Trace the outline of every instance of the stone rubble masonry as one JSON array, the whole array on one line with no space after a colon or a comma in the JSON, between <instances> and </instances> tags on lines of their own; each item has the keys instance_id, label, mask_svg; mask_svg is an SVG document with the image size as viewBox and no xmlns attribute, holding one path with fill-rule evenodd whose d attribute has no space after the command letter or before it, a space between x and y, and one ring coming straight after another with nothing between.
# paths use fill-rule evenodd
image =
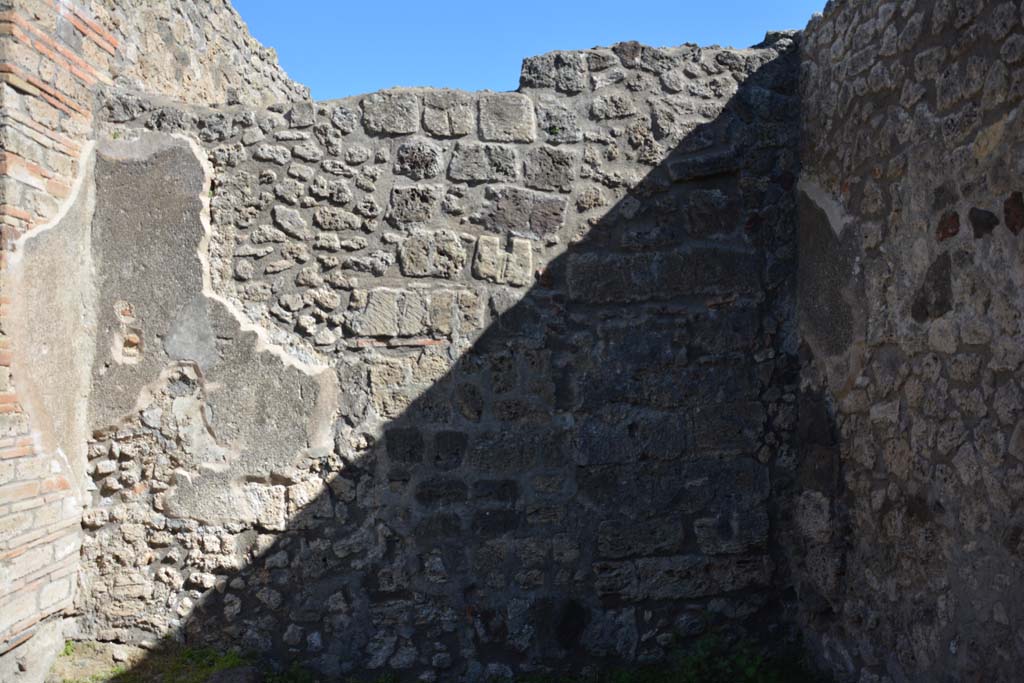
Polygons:
<instances>
[{"instance_id":1,"label":"stone rubble masonry","mask_svg":"<svg viewBox=\"0 0 1024 683\"><path fill-rule=\"evenodd\" d=\"M802 479L808 483L795 508L797 532L790 537L803 630L839 681L1020 681L1024 650L1024 354L1024 243L1021 236L1021 194L1024 189L1024 16L1018 0L833 0L804 31L801 87L803 175L800 184L800 337L806 347L801 396Z\"/></svg>"},{"instance_id":2,"label":"stone rubble masonry","mask_svg":"<svg viewBox=\"0 0 1024 683\"><path fill-rule=\"evenodd\" d=\"M832 0L801 34L773 33L751 50L624 44L526 59L517 93L399 89L317 104L287 78L225 0L0 0L0 603L0 679L40 681L66 627L78 637L139 644L165 636L257 650L337 677L386 670L425 681L474 681L663 658L678 644L720 627L789 641L798 629L815 658L842 683L954 680L1017 681L1024 652L1024 314L1024 164L1024 11L1019 0ZM25 343L24 320L46 317L37 342L75 357L88 416L81 439L59 449L44 418L64 405L28 390L47 381ZM15 281L10 268L48 265L62 287L98 305L88 325L51 303L46 277ZM142 282L130 277L137 260L154 266ZM17 298L12 283L47 304Z\"/></svg>"},{"instance_id":3,"label":"stone rubble masonry","mask_svg":"<svg viewBox=\"0 0 1024 683\"><path fill-rule=\"evenodd\" d=\"M79 46L71 48L59 38L58 23L62 21L62 5L47 3L31 6L0 4L0 138L3 150L0 159L0 216L3 246L0 252L0 269L6 274L8 257L19 237L54 218L61 203L70 193L82 147L91 127L91 87L111 80L106 74L112 54L103 48L116 49L116 39L71 11L80 32ZM18 651L49 617L71 610L78 562L81 495L73 483L66 459L43 444L16 390L18 368L11 365L7 319L12 302L5 286L0 303L0 342L3 346L1 387L3 443L0 453L0 652ZM92 44L100 50L91 61L83 58L82 44Z\"/></svg>"},{"instance_id":4,"label":"stone rubble masonry","mask_svg":"<svg viewBox=\"0 0 1024 683\"><path fill-rule=\"evenodd\" d=\"M244 24L228 3L217 0L206 2L125 3L97 0L80 6L66 0L0 0L0 276L6 273L9 256L22 236L49 223L69 201L85 144L92 137L94 100L98 89L116 84L144 84L147 90L197 102L240 101L263 103L308 98L308 90L290 81L277 65L274 52L259 45L246 33ZM76 481L68 453L59 453L43 439L17 390L19 368L12 365L6 320L12 304L7 286L0 288L0 660L35 661L35 655L26 657L26 642L36 631L48 634L38 642L49 642L54 632L46 620L71 610L75 592L84 481ZM49 653L44 653L28 672L18 668L19 681L44 674ZM55 286L75 290L76 283L56 281Z\"/></svg>"},{"instance_id":5,"label":"stone rubble masonry","mask_svg":"<svg viewBox=\"0 0 1024 683\"><path fill-rule=\"evenodd\" d=\"M795 205L785 186L796 174L797 55L791 34L777 34L763 46L740 51L689 45L658 50L630 43L558 56L558 87L539 77L537 60L527 60L519 93L396 89L329 102L204 108L120 90L104 97L98 131L91 258L101 264L93 294L115 344L97 332L89 402L94 407L85 470L93 485L85 526L75 632L78 637L136 643L172 636L219 647L239 643L284 661L295 659L333 678L385 668L427 680L480 680L522 671L567 671L592 662L665 658L677 640L726 625L752 633L771 622L780 641L794 634L778 616L788 569L775 555L773 507L791 463L796 356L783 347L791 321ZM281 358L337 376L337 410L326 417L330 444L313 449L287 431L313 418L316 388L282 373ZM203 263L213 294L283 354L265 362L197 291L197 206L188 193L209 199L209 235ZM193 139L208 176L179 152L139 152L170 132ZM143 283L124 276L136 262L152 264ZM734 94L757 92L757 109Z\"/></svg>"}]
</instances>

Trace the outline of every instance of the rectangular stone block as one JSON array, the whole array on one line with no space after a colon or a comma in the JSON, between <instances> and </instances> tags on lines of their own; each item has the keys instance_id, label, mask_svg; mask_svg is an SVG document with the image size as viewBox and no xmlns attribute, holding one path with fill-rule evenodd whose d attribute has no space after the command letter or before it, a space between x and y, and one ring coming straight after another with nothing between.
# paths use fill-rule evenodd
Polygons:
<instances>
[{"instance_id":1,"label":"rectangular stone block","mask_svg":"<svg viewBox=\"0 0 1024 683\"><path fill-rule=\"evenodd\" d=\"M575 52L552 52L547 54L525 59L522 66L520 82L521 87L542 88L553 88L560 92L574 94L586 90L586 61L583 54Z\"/></svg>"},{"instance_id":2,"label":"rectangular stone block","mask_svg":"<svg viewBox=\"0 0 1024 683\"><path fill-rule=\"evenodd\" d=\"M488 187L486 193L489 204L480 216L479 221L488 230L496 232L506 232L529 238L542 238L556 233L564 225L566 202L565 198L511 186L504 186L495 188Z\"/></svg>"},{"instance_id":3,"label":"rectangular stone block","mask_svg":"<svg viewBox=\"0 0 1024 683\"><path fill-rule=\"evenodd\" d=\"M431 232L418 230L401 243L398 250L398 260L402 274L408 277L435 277L449 279L455 278L461 275L467 259L467 255L460 236L452 230L442 230Z\"/></svg>"},{"instance_id":4,"label":"rectangular stone block","mask_svg":"<svg viewBox=\"0 0 1024 683\"><path fill-rule=\"evenodd\" d=\"M706 247L695 247L691 249L664 253L632 255L626 254L573 253L568 256L567 275L570 298L576 301L595 303L625 303L633 301L704 295L754 295L760 288L761 259L757 254Z\"/></svg>"},{"instance_id":5,"label":"rectangular stone block","mask_svg":"<svg viewBox=\"0 0 1024 683\"><path fill-rule=\"evenodd\" d=\"M0 566L0 585L26 577L36 573L48 566L54 561L53 547L47 543L28 550L7 561L6 566Z\"/></svg>"},{"instance_id":6,"label":"rectangular stone block","mask_svg":"<svg viewBox=\"0 0 1024 683\"><path fill-rule=\"evenodd\" d=\"M53 559L57 562L78 555L78 551L82 548L82 535L78 528L73 528L70 532L53 542Z\"/></svg>"},{"instance_id":7,"label":"rectangular stone block","mask_svg":"<svg viewBox=\"0 0 1024 683\"><path fill-rule=\"evenodd\" d=\"M604 406L595 414L577 416L571 447L574 460L581 465L597 465L680 458L690 450L692 440L689 421L685 413L665 413Z\"/></svg>"},{"instance_id":8,"label":"rectangular stone block","mask_svg":"<svg viewBox=\"0 0 1024 683\"><path fill-rule=\"evenodd\" d=\"M397 336L399 332L399 320L400 312L399 305L403 294L403 290L377 289L367 294L365 306L362 310L351 312L348 317L348 326L352 334L359 336L380 337L388 337Z\"/></svg>"},{"instance_id":9,"label":"rectangular stone block","mask_svg":"<svg viewBox=\"0 0 1024 683\"><path fill-rule=\"evenodd\" d=\"M48 583L40 590L39 597L39 605L41 609L47 609L66 599L70 598L71 594L71 577L65 577Z\"/></svg>"},{"instance_id":10,"label":"rectangular stone block","mask_svg":"<svg viewBox=\"0 0 1024 683\"><path fill-rule=\"evenodd\" d=\"M245 486L245 501L252 513L252 516L258 525L267 530L284 530L286 526L286 488L281 485L270 486L256 483Z\"/></svg>"},{"instance_id":11,"label":"rectangular stone block","mask_svg":"<svg viewBox=\"0 0 1024 683\"><path fill-rule=\"evenodd\" d=\"M676 553L681 551L686 535L682 519L659 517L645 520L618 519L601 522L598 527L597 536L597 545L598 557L610 559L619 559L649 555Z\"/></svg>"},{"instance_id":12,"label":"rectangular stone block","mask_svg":"<svg viewBox=\"0 0 1024 683\"><path fill-rule=\"evenodd\" d=\"M62 518L64 505L62 501L55 501L37 510L35 520L36 525L42 527L51 525L59 522Z\"/></svg>"},{"instance_id":13,"label":"rectangular stone block","mask_svg":"<svg viewBox=\"0 0 1024 683\"><path fill-rule=\"evenodd\" d=\"M691 498L682 507L689 512L698 512L703 510L724 511L746 511L761 508L768 499L770 491L770 479L767 467L752 458L731 456L727 457L713 457L709 456L685 462L679 471L679 479L691 493Z\"/></svg>"},{"instance_id":14,"label":"rectangular stone block","mask_svg":"<svg viewBox=\"0 0 1024 683\"><path fill-rule=\"evenodd\" d=\"M688 352L691 358L718 355L734 351L749 351L757 338L758 327L760 323L760 312L755 308L749 307L702 312L686 323L686 337Z\"/></svg>"},{"instance_id":15,"label":"rectangular stone block","mask_svg":"<svg viewBox=\"0 0 1024 683\"><path fill-rule=\"evenodd\" d=\"M50 471L50 461L46 458L33 458L18 461L16 478L22 480L32 480L46 478ZM3 483L1 477L0 483Z\"/></svg>"},{"instance_id":16,"label":"rectangular stone block","mask_svg":"<svg viewBox=\"0 0 1024 683\"><path fill-rule=\"evenodd\" d=\"M739 169L739 156L733 148L725 148L692 155L671 161L668 163L669 174L672 180L678 182L702 179L719 175L734 173Z\"/></svg>"},{"instance_id":17,"label":"rectangular stone block","mask_svg":"<svg viewBox=\"0 0 1024 683\"><path fill-rule=\"evenodd\" d=\"M709 247L697 247L689 250L670 252L658 255L650 268L639 268L636 272L637 285L650 291L670 293L674 296L696 294L753 296L761 290L762 256L756 253Z\"/></svg>"},{"instance_id":18,"label":"rectangular stone block","mask_svg":"<svg viewBox=\"0 0 1024 683\"><path fill-rule=\"evenodd\" d=\"M669 460L580 467L577 476L579 495L609 512L616 511L635 518L654 517L671 510L679 514L694 514L703 512L703 516L710 516L722 510L749 510L761 507L769 494L770 484L766 467L749 458L731 458L702 457L691 460Z\"/></svg>"},{"instance_id":19,"label":"rectangular stone block","mask_svg":"<svg viewBox=\"0 0 1024 683\"><path fill-rule=\"evenodd\" d=\"M448 478L436 478L422 482L417 486L415 496L417 501L423 506L440 506L449 505L466 501L468 497L468 487L466 483L458 479Z\"/></svg>"},{"instance_id":20,"label":"rectangular stone block","mask_svg":"<svg viewBox=\"0 0 1024 683\"><path fill-rule=\"evenodd\" d=\"M450 290L435 290L430 293L428 311L431 329L436 333L447 336L453 334L455 321L455 305L457 298L457 292Z\"/></svg>"},{"instance_id":21,"label":"rectangular stone block","mask_svg":"<svg viewBox=\"0 0 1024 683\"><path fill-rule=\"evenodd\" d=\"M538 126L542 133L541 141L554 145L575 143L583 140L583 132L579 122L579 116L573 107L567 106L564 98L542 94L537 97L536 112Z\"/></svg>"},{"instance_id":22,"label":"rectangular stone block","mask_svg":"<svg viewBox=\"0 0 1024 683\"><path fill-rule=\"evenodd\" d=\"M773 569L773 563L767 555L757 555L749 557L707 557L696 555L683 555L671 557L642 559L636 561L636 579L634 599L661 600L696 599L769 584Z\"/></svg>"},{"instance_id":23,"label":"rectangular stone block","mask_svg":"<svg viewBox=\"0 0 1024 683\"><path fill-rule=\"evenodd\" d=\"M422 433L418 428L392 428L385 431L386 451L390 460L395 463L408 464L414 464L422 462L425 450L425 444Z\"/></svg>"},{"instance_id":24,"label":"rectangular stone block","mask_svg":"<svg viewBox=\"0 0 1024 683\"><path fill-rule=\"evenodd\" d=\"M37 481L21 482L0 486L0 500L9 503L22 500L33 497L38 495L40 491L40 483Z\"/></svg>"},{"instance_id":25,"label":"rectangular stone block","mask_svg":"<svg viewBox=\"0 0 1024 683\"><path fill-rule=\"evenodd\" d=\"M429 321L428 293L422 290L416 291L407 291L402 298L400 304L398 332L400 337L413 337L428 334L430 330Z\"/></svg>"},{"instance_id":26,"label":"rectangular stone block","mask_svg":"<svg viewBox=\"0 0 1024 683\"><path fill-rule=\"evenodd\" d=\"M38 593L34 591L26 591L15 595L10 599L0 604L0 634L5 633L14 625L36 615Z\"/></svg>"},{"instance_id":27,"label":"rectangular stone block","mask_svg":"<svg viewBox=\"0 0 1024 683\"><path fill-rule=\"evenodd\" d=\"M518 93L494 93L481 95L479 100L480 136L483 141L506 142L533 142L536 137L536 122L532 100L526 96Z\"/></svg>"},{"instance_id":28,"label":"rectangular stone block","mask_svg":"<svg viewBox=\"0 0 1024 683\"><path fill-rule=\"evenodd\" d=\"M392 189L387 217L388 222L397 227L401 227L409 224L426 222L433 218L437 213L442 193L441 189L436 186L417 185L417 186L396 187Z\"/></svg>"},{"instance_id":29,"label":"rectangular stone block","mask_svg":"<svg viewBox=\"0 0 1024 683\"><path fill-rule=\"evenodd\" d=\"M461 294L448 290L432 291L424 290L399 290L382 288L367 292L359 292L352 300L353 307L345 313L346 330L349 335L364 337L414 337L438 333L447 335L452 329L454 312L451 305L455 302L462 311Z\"/></svg>"},{"instance_id":30,"label":"rectangular stone block","mask_svg":"<svg viewBox=\"0 0 1024 683\"><path fill-rule=\"evenodd\" d=\"M19 512L21 513L8 514L0 518L0 544L27 531L31 528L33 520L32 512Z\"/></svg>"},{"instance_id":31,"label":"rectangular stone block","mask_svg":"<svg viewBox=\"0 0 1024 683\"><path fill-rule=\"evenodd\" d=\"M476 278L500 284L507 284L517 287L526 286L532 282L532 247L529 240L511 238L511 252L502 249L499 237L481 236L478 240L473 262L473 274Z\"/></svg>"},{"instance_id":32,"label":"rectangular stone block","mask_svg":"<svg viewBox=\"0 0 1024 683\"><path fill-rule=\"evenodd\" d=\"M423 127L427 132L436 137L460 137L473 133L475 120L475 104L471 95L456 91L432 91L425 94L423 98Z\"/></svg>"},{"instance_id":33,"label":"rectangular stone block","mask_svg":"<svg viewBox=\"0 0 1024 683\"><path fill-rule=\"evenodd\" d=\"M681 345L670 336L646 333L642 335L626 335L621 339L608 339L593 348L594 365L588 368L569 368L565 381L567 390L578 394L578 408L590 412L599 412L610 402L642 405L648 408L673 412L682 407L756 399L759 387L752 362L739 362L734 359L725 359L717 363L691 363L688 358L685 345ZM688 417L681 412L677 412L679 421Z\"/></svg>"},{"instance_id":34,"label":"rectangular stone block","mask_svg":"<svg viewBox=\"0 0 1024 683\"><path fill-rule=\"evenodd\" d=\"M511 238L511 251L504 253L504 265L499 283L503 280L507 284L517 287L527 286L533 282L533 267L532 258L533 248L530 241L516 238Z\"/></svg>"},{"instance_id":35,"label":"rectangular stone block","mask_svg":"<svg viewBox=\"0 0 1024 683\"><path fill-rule=\"evenodd\" d=\"M519 484L514 480L482 480L474 482L472 489L472 498L478 500L493 504L513 506L519 498Z\"/></svg>"},{"instance_id":36,"label":"rectangular stone block","mask_svg":"<svg viewBox=\"0 0 1024 683\"><path fill-rule=\"evenodd\" d=\"M539 190L569 192L576 177L578 161L576 155L569 150L559 149L547 146L533 148L527 156L525 164L525 184L529 187Z\"/></svg>"},{"instance_id":37,"label":"rectangular stone block","mask_svg":"<svg viewBox=\"0 0 1024 683\"><path fill-rule=\"evenodd\" d=\"M511 182L516 181L518 161L514 147L498 144L460 143L456 144L448 171L448 177L453 181L474 183L487 182Z\"/></svg>"},{"instance_id":38,"label":"rectangular stone block","mask_svg":"<svg viewBox=\"0 0 1024 683\"><path fill-rule=\"evenodd\" d=\"M416 133L418 129L420 116L419 100L415 93L399 91L384 91L367 96L361 101L363 126L368 133L382 135L398 135Z\"/></svg>"},{"instance_id":39,"label":"rectangular stone block","mask_svg":"<svg viewBox=\"0 0 1024 683\"><path fill-rule=\"evenodd\" d=\"M566 463L564 440L562 433L548 432L541 429L532 429L526 432L493 432L484 434L475 440L466 455L466 465L481 473L495 474L520 473L538 466L560 466Z\"/></svg>"}]
</instances>

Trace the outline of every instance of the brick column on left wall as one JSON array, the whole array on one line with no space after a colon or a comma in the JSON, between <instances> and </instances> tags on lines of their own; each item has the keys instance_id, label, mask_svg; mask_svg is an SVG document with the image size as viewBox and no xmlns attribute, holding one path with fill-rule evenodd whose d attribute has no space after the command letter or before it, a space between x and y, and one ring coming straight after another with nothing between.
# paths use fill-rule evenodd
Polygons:
<instances>
[{"instance_id":1,"label":"brick column on left wall","mask_svg":"<svg viewBox=\"0 0 1024 683\"><path fill-rule=\"evenodd\" d=\"M0 0L0 253L0 282L4 282L9 255L22 235L55 219L63 202L68 201L78 170L80 150L91 134L94 86L110 83L109 73L118 49L118 39L89 18L84 10L62 0ZM11 363L7 318L11 300L0 284L0 659L24 649L38 631L73 608L80 545L82 504L65 454L44 448L31 415L24 410L18 395L18 367Z\"/></svg>"}]
</instances>

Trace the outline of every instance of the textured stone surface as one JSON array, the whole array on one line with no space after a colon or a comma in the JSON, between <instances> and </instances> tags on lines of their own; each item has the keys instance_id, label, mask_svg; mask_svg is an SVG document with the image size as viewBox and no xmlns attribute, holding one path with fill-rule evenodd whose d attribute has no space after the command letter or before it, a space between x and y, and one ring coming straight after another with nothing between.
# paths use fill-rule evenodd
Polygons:
<instances>
[{"instance_id":1,"label":"textured stone surface","mask_svg":"<svg viewBox=\"0 0 1024 683\"><path fill-rule=\"evenodd\" d=\"M157 0L151 1L90 0L83 2L99 25L119 38L121 45L113 73L122 84L146 92L163 94L178 100L196 104L239 103L255 106L309 99L308 89L290 80L278 65L275 50L262 45L250 35L244 22L230 3L217 0Z\"/></svg>"},{"instance_id":2,"label":"textured stone surface","mask_svg":"<svg viewBox=\"0 0 1024 683\"><path fill-rule=\"evenodd\" d=\"M803 37L802 122L801 310L814 313L803 318L801 336L807 345L801 408L804 493L795 511L794 553L801 615L813 646L841 681L1018 680L1022 649L1020 514L1024 497L1020 452L1013 445L1020 435L1022 299L1020 150L1024 144L1019 119L1024 75L1015 50L1024 38L1019 3L995 1L874 3L851 0L830 3L824 15L812 20Z\"/></svg>"},{"instance_id":3,"label":"textured stone surface","mask_svg":"<svg viewBox=\"0 0 1024 683\"><path fill-rule=\"evenodd\" d=\"M765 118L744 118L728 96L700 97L702 130L673 147L655 141L651 121L658 74L600 49L547 56L526 64L520 93L395 90L285 112L189 109L155 118L149 104L112 128L125 141L168 120L192 122L182 132L201 141L213 171L208 263L194 263L195 248L144 260L174 262L180 283L140 287L138 311L147 310L138 359L123 368L114 361L97 381L125 386L96 398L124 416L116 428L96 430L89 451L95 505L88 514L82 635L133 642L177 631L191 642L252 648L316 668L329 677L386 669L436 680L469 680L486 670L576 670L582 661L666 658L680 620L750 629L765 618L792 635L776 610L784 570L771 557L769 473L792 437L792 352L784 349L794 267L795 205L776 174L795 174L795 110L767 108ZM727 77L791 97L796 87L796 55L785 40L780 49L666 51L662 66L696 88L710 77L684 64L736 54ZM183 230L144 202L128 211L108 199L96 225L146 210L158 219L141 250L161 249L161 236ZM310 385L291 363L335 374L340 395L334 412L316 409L324 384ZM279 350L273 356L249 350L217 306L224 304ZM671 171L711 147L728 158L716 171L683 178ZM120 167L103 160L106 176L143 183L155 161ZM330 424L331 447L308 447L295 438L305 424ZM215 302L184 293L207 266ZM595 86L589 75L619 63L630 79ZM615 98L616 116L590 116L597 96ZM162 353L172 352L176 364L141 387ZM124 287L116 249L106 278ZM194 183L196 169L174 173Z\"/></svg>"},{"instance_id":4,"label":"textured stone surface","mask_svg":"<svg viewBox=\"0 0 1024 683\"><path fill-rule=\"evenodd\" d=\"M223 2L93 2L86 8L25 0L0 42L0 54L31 74L4 73L3 223L13 238L67 209L61 222L19 244L22 261L4 277L3 348L0 458L0 651L0 675L29 681L58 643L58 616L77 604L69 634L136 644L172 634L198 644L250 648L315 668L331 679L387 671L422 680L477 680L660 660L708 629L725 628L785 641L798 625L816 658L841 681L1017 680L1021 651L1022 327L1020 109L1024 40L1020 3L834 0L801 37L775 32L753 50L625 44L526 59L518 93L401 89L312 104ZM58 37L96 72L49 68L19 40L20 20ZM80 142L102 137L94 175L79 173ZM144 129L190 137L210 165L208 179L188 146ZM78 491L90 498L78 529Z\"/></svg>"},{"instance_id":5,"label":"textured stone surface","mask_svg":"<svg viewBox=\"0 0 1024 683\"><path fill-rule=\"evenodd\" d=\"M481 94L479 101L480 138L486 141L511 142L532 142L535 138L535 119L532 99L518 93Z\"/></svg>"},{"instance_id":6,"label":"textured stone surface","mask_svg":"<svg viewBox=\"0 0 1024 683\"><path fill-rule=\"evenodd\" d=\"M155 105L134 94L110 100L107 88L128 88L191 103L267 105L307 99L309 91L289 80L277 64L274 52L256 43L231 5L220 0L133 2L95 0L81 3L22 0L1 3L0 53L3 163L0 169L0 221L3 225L3 305L0 309L0 393L3 405L0 432L0 679L39 681L62 642L61 618L74 610L83 502L91 483L87 471L88 394L98 315L90 305L96 294L88 232L94 207L89 142L95 136L93 112L99 109L112 121L128 121ZM125 322L117 343L122 360L135 361L154 340L143 338L130 328L131 310L124 309ZM188 111L154 111L166 131L182 130L196 124ZM208 141L224 137L232 124L221 115L206 118L196 136ZM298 126L303 119L297 106L288 119ZM264 137L250 131L249 141ZM113 476L112 462L102 468Z\"/></svg>"}]
</instances>

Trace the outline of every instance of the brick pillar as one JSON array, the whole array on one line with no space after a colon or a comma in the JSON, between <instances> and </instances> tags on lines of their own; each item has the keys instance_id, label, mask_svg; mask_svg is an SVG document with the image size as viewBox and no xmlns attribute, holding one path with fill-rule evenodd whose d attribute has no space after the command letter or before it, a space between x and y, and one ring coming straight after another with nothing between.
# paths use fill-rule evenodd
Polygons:
<instances>
[{"instance_id":1,"label":"brick pillar","mask_svg":"<svg viewBox=\"0 0 1024 683\"><path fill-rule=\"evenodd\" d=\"M68 199L78 170L80 149L92 132L93 87L110 82L109 72L119 41L70 3L55 0L18 0L15 4L0 2L0 236L0 282L6 281L7 261L21 236L57 217L62 202ZM67 455L43 447L37 425L23 407L17 391L19 367L12 365L6 320L11 302L8 292L0 290L0 658L27 642L47 621L57 618L73 607L80 542L81 497L73 484Z\"/></svg>"}]
</instances>

